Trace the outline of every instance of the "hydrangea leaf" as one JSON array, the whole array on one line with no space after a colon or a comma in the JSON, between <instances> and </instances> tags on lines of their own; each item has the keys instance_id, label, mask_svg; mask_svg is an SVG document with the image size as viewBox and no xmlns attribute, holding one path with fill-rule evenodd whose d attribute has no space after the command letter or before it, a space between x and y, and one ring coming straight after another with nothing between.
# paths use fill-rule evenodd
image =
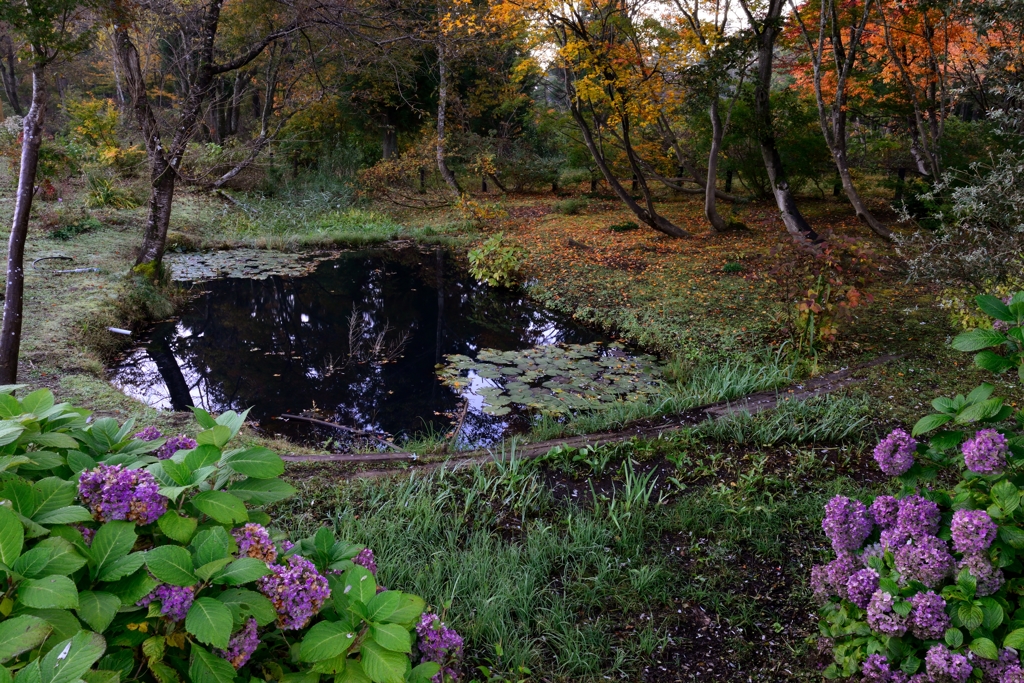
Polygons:
<instances>
[{"instance_id":1,"label":"hydrangea leaf","mask_svg":"<svg viewBox=\"0 0 1024 683\"><path fill-rule=\"evenodd\" d=\"M231 494L247 502L251 505L258 506L266 505L283 500L294 494L295 490L291 485L280 479L246 479L232 484L228 490Z\"/></svg>"},{"instance_id":2,"label":"hydrangea leaf","mask_svg":"<svg viewBox=\"0 0 1024 683\"><path fill-rule=\"evenodd\" d=\"M428 683L440 672L441 666L434 662L425 662L412 669L408 679L408 683Z\"/></svg>"},{"instance_id":3,"label":"hydrangea leaf","mask_svg":"<svg viewBox=\"0 0 1024 683\"><path fill-rule=\"evenodd\" d=\"M386 649L394 652L411 653L412 639L409 631L399 624L375 624L371 626L370 633L374 641Z\"/></svg>"},{"instance_id":4,"label":"hydrangea leaf","mask_svg":"<svg viewBox=\"0 0 1024 683\"><path fill-rule=\"evenodd\" d=\"M416 623L424 612L426 605L425 601L417 595L395 591L387 591L397 593L400 595L399 606L385 619L380 620L389 623L393 623L405 626L410 627Z\"/></svg>"},{"instance_id":5,"label":"hydrangea leaf","mask_svg":"<svg viewBox=\"0 0 1024 683\"><path fill-rule=\"evenodd\" d=\"M355 635L349 628L348 624L337 622L322 621L317 623L307 632L300 645L300 659L305 662L316 662L340 656L348 651L355 639Z\"/></svg>"},{"instance_id":6,"label":"hydrangea leaf","mask_svg":"<svg viewBox=\"0 0 1024 683\"><path fill-rule=\"evenodd\" d=\"M192 653L192 659L189 669L189 677L193 683L232 683L235 679L235 668L225 660L213 654L199 645L193 645L191 649Z\"/></svg>"},{"instance_id":7,"label":"hydrangea leaf","mask_svg":"<svg viewBox=\"0 0 1024 683\"><path fill-rule=\"evenodd\" d=\"M277 617L277 613L273 605L268 598L254 591L242 589L231 589L223 592L216 598L231 608L236 623L240 623L244 618L251 616L256 619L259 626L266 626L275 621Z\"/></svg>"},{"instance_id":8,"label":"hydrangea leaf","mask_svg":"<svg viewBox=\"0 0 1024 683\"><path fill-rule=\"evenodd\" d=\"M232 561L232 557L224 557L207 563L195 569L195 575L201 580L206 581L219 572Z\"/></svg>"},{"instance_id":9,"label":"hydrangea leaf","mask_svg":"<svg viewBox=\"0 0 1024 683\"><path fill-rule=\"evenodd\" d=\"M360 660L350 658L345 661L345 668L334 678L334 683L374 683L366 673Z\"/></svg>"},{"instance_id":10,"label":"hydrangea leaf","mask_svg":"<svg viewBox=\"0 0 1024 683\"><path fill-rule=\"evenodd\" d=\"M998 659L998 650L992 640L983 637L973 639L968 647L972 652L985 659L994 660Z\"/></svg>"},{"instance_id":11,"label":"hydrangea leaf","mask_svg":"<svg viewBox=\"0 0 1024 683\"><path fill-rule=\"evenodd\" d=\"M213 575L213 583L235 586L247 583L255 580L270 573L265 562L255 558L245 557L233 561L219 572Z\"/></svg>"},{"instance_id":12,"label":"hydrangea leaf","mask_svg":"<svg viewBox=\"0 0 1024 683\"><path fill-rule=\"evenodd\" d=\"M188 612L185 622L185 629L202 643L223 649L227 648L233 626L233 620L231 612L225 604L213 598L203 597L195 600Z\"/></svg>"},{"instance_id":13,"label":"hydrangea leaf","mask_svg":"<svg viewBox=\"0 0 1024 683\"><path fill-rule=\"evenodd\" d=\"M386 649L372 639L365 639L361 647L361 659L363 670L373 683L405 683L405 674L409 664L408 657L398 652L394 652Z\"/></svg>"},{"instance_id":14,"label":"hydrangea leaf","mask_svg":"<svg viewBox=\"0 0 1024 683\"><path fill-rule=\"evenodd\" d=\"M197 444L201 445L208 444L221 448L226 445L232 436L231 429L223 425L218 425L199 433L196 437Z\"/></svg>"},{"instance_id":15,"label":"hydrangea leaf","mask_svg":"<svg viewBox=\"0 0 1024 683\"><path fill-rule=\"evenodd\" d=\"M122 521L111 521L100 526L95 535L90 548L90 558L97 576L104 568L128 554L134 545L137 537L133 523Z\"/></svg>"},{"instance_id":16,"label":"hydrangea leaf","mask_svg":"<svg viewBox=\"0 0 1024 683\"><path fill-rule=\"evenodd\" d=\"M223 463L239 474L256 479L270 479L280 476L284 471L284 462L278 454L266 448L254 447L224 457Z\"/></svg>"},{"instance_id":17,"label":"hydrangea leaf","mask_svg":"<svg viewBox=\"0 0 1024 683\"><path fill-rule=\"evenodd\" d=\"M20 615L0 622L0 663L5 662L18 655L36 647L44 641L53 629L46 621L38 617L30 615Z\"/></svg>"},{"instance_id":18,"label":"hydrangea leaf","mask_svg":"<svg viewBox=\"0 0 1024 683\"><path fill-rule=\"evenodd\" d=\"M56 608L63 609L79 607L79 597L77 588L74 582L66 576L48 576L40 579L27 579L18 586L17 602L25 606L33 608Z\"/></svg>"},{"instance_id":19,"label":"hydrangea leaf","mask_svg":"<svg viewBox=\"0 0 1024 683\"><path fill-rule=\"evenodd\" d=\"M930 414L919 419L915 424L912 431L912 435L915 436L929 432L947 423L953 419L953 415L943 414Z\"/></svg>"},{"instance_id":20,"label":"hydrangea leaf","mask_svg":"<svg viewBox=\"0 0 1024 683\"><path fill-rule=\"evenodd\" d=\"M86 631L81 631L70 639L56 644L40 661L41 683L72 683L79 680L103 654L106 648L106 643L103 637L98 634Z\"/></svg>"},{"instance_id":21,"label":"hydrangea leaf","mask_svg":"<svg viewBox=\"0 0 1024 683\"><path fill-rule=\"evenodd\" d=\"M0 506L0 562L8 566L12 565L20 555L24 544L24 527L17 514L7 506Z\"/></svg>"},{"instance_id":22,"label":"hydrangea leaf","mask_svg":"<svg viewBox=\"0 0 1024 683\"><path fill-rule=\"evenodd\" d=\"M111 593L105 592L82 591L79 596L79 607L77 611L79 617L95 631L101 634L109 626L121 605L121 601Z\"/></svg>"},{"instance_id":23,"label":"hydrangea leaf","mask_svg":"<svg viewBox=\"0 0 1024 683\"><path fill-rule=\"evenodd\" d=\"M372 574L365 567L354 565L346 571L342 578L342 593L350 599L366 605L376 596L376 583Z\"/></svg>"},{"instance_id":24,"label":"hydrangea leaf","mask_svg":"<svg viewBox=\"0 0 1024 683\"><path fill-rule=\"evenodd\" d=\"M400 594L396 591L384 591L374 596L367 604L367 617L370 622L386 622L399 607L401 599Z\"/></svg>"},{"instance_id":25,"label":"hydrangea leaf","mask_svg":"<svg viewBox=\"0 0 1024 683\"><path fill-rule=\"evenodd\" d=\"M37 578L53 574L69 575L81 568L87 561L76 552L73 545L64 538L54 537L40 542L36 547L23 554L13 565L13 571L27 578Z\"/></svg>"},{"instance_id":26,"label":"hydrangea leaf","mask_svg":"<svg viewBox=\"0 0 1024 683\"><path fill-rule=\"evenodd\" d=\"M71 505L54 510L42 513L37 512L33 519L34 522L42 525L47 524L51 525L68 524L92 521L93 518L90 512L84 507L76 505Z\"/></svg>"},{"instance_id":27,"label":"hydrangea leaf","mask_svg":"<svg viewBox=\"0 0 1024 683\"><path fill-rule=\"evenodd\" d=\"M224 491L202 491L192 498L191 503L200 511L221 524L231 524L247 521L247 515L244 503L238 498Z\"/></svg>"},{"instance_id":28,"label":"hydrangea leaf","mask_svg":"<svg viewBox=\"0 0 1024 683\"><path fill-rule=\"evenodd\" d=\"M192 557L186 549L179 546L167 545L154 548L146 553L146 564L150 572L159 580L165 583L176 586L190 586L195 584L198 580L194 574L194 567Z\"/></svg>"},{"instance_id":29,"label":"hydrangea leaf","mask_svg":"<svg viewBox=\"0 0 1024 683\"><path fill-rule=\"evenodd\" d=\"M138 570L145 562L145 553L141 552L137 552L125 556L118 559L106 566L103 570L99 572L97 579L100 581L115 581L132 574Z\"/></svg>"},{"instance_id":30,"label":"hydrangea leaf","mask_svg":"<svg viewBox=\"0 0 1024 683\"><path fill-rule=\"evenodd\" d=\"M228 550L232 541L223 527L216 527L199 532L194 538L190 547L193 553L196 563L201 566L218 559L228 556Z\"/></svg>"},{"instance_id":31,"label":"hydrangea leaf","mask_svg":"<svg viewBox=\"0 0 1024 683\"><path fill-rule=\"evenodd\" d=\"M1008 633L1004 639L1003 644L1003 648L1012 648L1018 650L1024 649L1024 628L1019 628Z\"/></svg>"},{"instance_id":32,"label":"hydrangea leaf","mask_svg":"<svg viewBox=\"0 0 1024 683\"><path fill-rule=\"evenodd\" d=\"M178 543L187 544L191 539L198 525L198 521L194 518L181 515L173 510L169 510L157 520L158 525L161 531L167 536Z\"/></svg>"}]
</instances>

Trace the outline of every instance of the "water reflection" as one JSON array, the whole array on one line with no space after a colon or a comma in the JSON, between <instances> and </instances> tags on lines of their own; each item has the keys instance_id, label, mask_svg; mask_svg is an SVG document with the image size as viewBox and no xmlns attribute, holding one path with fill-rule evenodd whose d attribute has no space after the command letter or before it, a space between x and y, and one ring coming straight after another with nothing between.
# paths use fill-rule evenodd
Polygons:
<instances>
[{"instance_id":1,"label":"water reflection","mask_svg":"<svg viewBox=\"0 0 1024 683\"><path fill-rule=\"evenodd\" d=\"M211 282L178 321L157 325L146 342L113 368L113 380L122 390L158 408L181 410L193 405L217 412L248 407L266 430L313 442L336 434L300 423L272 420L276 415L318 409L321 418L355 428L398 434L450 430L452 419L445 414L461 413L464 398L436 380L435 365L447 354L457 353L473 356L481 348L515 350L541 344L590 342L599 338L593 333L515 293L484 287L455 267L445 252L408 249L353 252L320 264L311 276L299 278L230 279ZM499 418L482 414L482 397L472 392L490 381L475 377L465 398L470 403L460 438L471 444L489 443L517 424L515 414Z\"/></svg>"}]
</instances>

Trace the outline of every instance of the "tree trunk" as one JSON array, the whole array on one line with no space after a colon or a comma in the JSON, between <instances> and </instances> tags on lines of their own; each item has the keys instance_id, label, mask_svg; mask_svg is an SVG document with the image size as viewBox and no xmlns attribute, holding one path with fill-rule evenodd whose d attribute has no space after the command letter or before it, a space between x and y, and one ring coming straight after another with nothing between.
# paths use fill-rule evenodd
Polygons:
<instances>
[{"instance_id":1,"label":"tree trunk","mask_svg":"<svg viewBox=\"0 0 1024 683\"><path fill-rule=\"evenodd\" d=\"M4 62L0 66L0 75L5 93L14 112L21 117L25 115L19 99L17 89L18 84L15 67L16 60L12 41L8 35L0 36L0 47L3 51L2 57Z\"/></svg>"},{"instance_id":2,"label":"tree trunk","mask_svg":"<svg viewBox=\"0 0 1024 683\"><path fill-rule=\"evenodd\" d=\"M777 15L770 11L758 37L758 77L755 89L755 117L758 140L775 200L787 231L797 240L818 241L819 237L800 212L785 172L778 150L773 125L770 101L770 93L773 68L774 44L780 28L777 24L781 13L781 1L777 6ZM774 1L772 9L776 9Z\"/></svg>"},{"instance_id":3,"label":"tree trunk","mask_svg":"<svg viewBox=\"0 0 1024 683\"><path fill-rule=\"evenodd\" d=\"M398 146L397 143L397 132L393 114L389 108L384 112L382 131L382 159L387 160L396 155Z\"/></svg>"},{"instance_id":4,"label":"tree trunk","mask_svg":"<svg viewBox=\"0 0 1024 683\"><path fill-rule=\"evenodd\" d=\"M32 70L32 96L30 108L23 121L23 138L16 201L9 240L2 327L0 331L0 384L13 384L17 382L18 364L23 317L24 273L24 254L31 208L35 190L34 186L43 131L43 124L46 102L45 72L43 64L37 63Z\"/></svg>"},{"instance_id":5,"label":"tree trunk","mask_svg":"<svg viewBox=\"0 0 1024 683\"><path fill-rule=\"evenodd\" d=\"M156 277L161 273L162 260L169 224L175 186L176 175L173 169L165 164L154 166L151 173L152 182L149 203L149 211L143 241L136 260L136 267L150 263L155 270L152 276Z\"/></svg>"},{"instance_id":6,"label":"tree trunk","mask_svg":"<svg viewBox=\"0 0 1024 683\"><path fill-rule=\"evenodd\" d=\"M437 114L437 136L436 153L439 172L446 183L456 196L461 196L462 191L453 172L449 168L446 162L445 135L447 87L447 72L443 48L439 48L438 53L439 81L438 109Z\"/></svg>"},{"instance_id":7,"label":"tree trunk","mask_svg":"<svg viewBox=\"0 0 1024 683\"><path fill-rule=\"evenodd\" d=\"M727 224L717 211L716 204L716 188L717 168L719 153L724 136L724 127L718 110L719 104L718 92L714 92L712 98L709 113L712 125L712 133L711 148L708 161L708 171L705 184L705 196L704 209L706 218L715 232L721 232L727 230Z\"/></svg>"}]
</instances>

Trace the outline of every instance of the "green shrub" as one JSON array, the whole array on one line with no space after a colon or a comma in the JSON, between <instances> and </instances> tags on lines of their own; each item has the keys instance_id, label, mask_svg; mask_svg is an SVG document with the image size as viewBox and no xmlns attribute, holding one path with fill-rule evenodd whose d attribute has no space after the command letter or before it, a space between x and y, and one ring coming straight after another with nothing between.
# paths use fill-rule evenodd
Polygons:
<instances>
[{"instance_id":1,"label":"green shrub","mask_svg":"<svg viewBox=\"0 0 1024 683\"><path fill-rule=\"evenodd\" d=\"M497 233L483 242L481 246L469 252L470 272L475 278L492 286L512 287L515 283L515 278L521 265L523 257L523 250L518 246L505 242L503 233Z\"/></svg>"},{"instance_id":2,"label":"green shrub","mask_svg":"<svg viewBox=\"0 0 1024 683\"><path fill-rule=\"evenodd\" d=\"M68 241L79 235L94 231L100 229L102 225L99 220L84 213L67 222L61 221L52 229L48 232L47 237L54 240L64 241Z\"/></svg>"},{"instance_id":3,"label":"green shrub","mask_svg":"<svg viewBox=\"0 0 1024 683\"><path fill-rule=\"evenodd\" d=\"M633 231L639 229L639 225L633 221L625 221L620 223L614 224L609 227L610 231L619 233Z\"/></svg>"},{"instance_id":4,"label":"green shrub","mask_svg":"<svg viewBox=\"0 0 1024 683\"><path fill-rule=\"evenodd\" d=\"M86 194L85 203L87 207L93 208L134 209L140 206L130 191L120 187L111 179L98 175L90 175L87 180L89 189Z\"/></svg>"},{"instance_id":5,"label":"green shrub","mask_svg":"<svg viewBox=\"0 0 1024 683\"><path fill-rule=\"evenodd\" d=\"M414 639L440 627L419 597L395 590L378 591L372 551L337 539L328 527L293 543L263 527L272 520L259 508L288 498L295 490L279 478L285 468L280 456L264 448L228 447L247 417L229 410L215 419L204 410L194 410L201 430L195 440L182 436L166 439L152 426L133 435L133 420L121 425L109 417L88 422L88 411L57 403L48 390L35 391L18 400L11 385L0 389L1 424L0 558L5 595L0 614L0 672L6 680L32 681L115 683L121 680L208 683L270 678L299 682L334 674L339 680L425 683L441 669L434 661L411 666ZM450 666L453 651L433 653Z\"/></svg>"},{"instance_id":6,"label":"green shrub","mask_svg":"<svg viewBox=\"0 0 1024 683\"><path fill-rule=\"evenodd\" d=\"M738 273L743 272L744 269L741 263L735 262L729 262L724 265L722 270L726 273Z\"/></svg>"},{"instance_id":7,"label":"green shrub","mask_svg":"<svg viewBox=\"0 0 1024 683\"><path fill-rule=\"evenodd\" d=\"M554 203L553 208L555 212L564 215L576 215L586 208L588 204L587 200L583 199L572 198L559 201Z\"/></svg>"},{"instance_id":8,"label":"green shrub","mask_svg":"<svg viewBox=\"0 0 1024 683\"><path fill-rule=\"evenodd\" d=\"M899 496L878 496L868 505L839 496L826 505L823 527L837 555L831 563L812 569L811 586L823 602L819 632L831 641L834 663L823 672L827 678L848 677L860 671L867 680L897 680L896 672L930 681L1019 680L1022 673L1019 652L1024 646L1024 610L1020 598L1024 571L1019 554L1024 548L1024 509L1021 505L1024 464L1024 412L993 396L995 386L985 383L966 396L940 397L931 402L936 412L920 418L910 434L897 429L876 446L874 456L883 472L898 479ZM1001 373L1014 367L1024 379L1024 292L1018 292L1006 303L994 297L978 297L981 309L1002 325L961 334L953 345L963 351L980 351L975 360L980 367ZM915 438L928 434L926 443Z\"/></svg>"}]
</instances>

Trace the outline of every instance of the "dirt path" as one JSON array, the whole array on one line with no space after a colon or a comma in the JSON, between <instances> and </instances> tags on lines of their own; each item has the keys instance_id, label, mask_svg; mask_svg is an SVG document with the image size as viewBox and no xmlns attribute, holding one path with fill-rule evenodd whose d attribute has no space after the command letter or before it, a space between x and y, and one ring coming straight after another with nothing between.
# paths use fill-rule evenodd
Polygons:
<instances>
[{"instance_id":1,"label":"dirt path","mask_svg":"<svg viewBox=\"0 0 1024 683\"><path fill-rule=\"evenodd\" d=\"M540 457L556 446L579 448L621 442L636 438L655 439L661 436L708 420L717 419L740 412L756 413L775 408L781 400L805 400L846 388L864 380L853 376L856 372L887 363L902 356L886 355L864 363L846 368L780 389L757 392L736 400L721 402L691 409L674 415L638 421L618 430L518 444L515 452L519 458L530 459ZM441 461L420 462L422 457L414 453L401 452L357 455L309 455L287 454L282 456L285 461L299 463L349 463L396 462L407 463L409 467L357 471L342 475L343 479L376 478L413 470L428 471L444 466L459 467L489 463L500 457L489 449L478 449L455 454Z\"/></svg>"}]
</instances>

